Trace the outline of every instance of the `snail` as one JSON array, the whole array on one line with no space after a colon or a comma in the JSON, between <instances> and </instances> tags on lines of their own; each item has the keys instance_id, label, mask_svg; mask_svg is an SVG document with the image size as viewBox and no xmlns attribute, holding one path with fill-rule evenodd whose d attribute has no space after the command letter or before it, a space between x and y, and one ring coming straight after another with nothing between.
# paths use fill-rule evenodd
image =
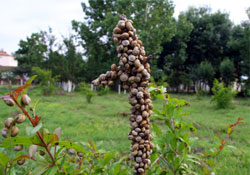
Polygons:
<instances>
[{"instance_id":1,"label":"snail","mask_svg":"<svg viewBox=\"0 0 250 175\"><path fill-rule=\"evenodd\" d=\"M113 41L119 45L116 47L117 53L118 51L119 64L118 66L114 64L111 65L111 71L106 72L106 74L101 74L97 79L92 81L92 84L97 85L105 86L111 84L108 82L114 82L117 78L121 82L123 88L130 91L129 98L129 102L131 106L130 122L131 130L128 135L128 139L131 140L131 148L130 146L131 153L129 157L134 163L134 174L143 175L146 173L146 169L150 163L150 156L152 153L153 145L152 140L152 136L150 133L150 116L152 112L153 105L150 98L150 94L147 89L149 83L148 81L150 78L150 66L148 62L151 57L147 57L146 54L145 49L141 40L139 40L136 34L136 30L133 26L133 21L127 19L125 15L121 15L120 19L117 24L113 31Z\"/></svg>"},{"instance_id":2,"label":"snail","mask_svg":"<svg viewBox=\"0 0 250 175\"><path fill-rule=\"evenodd\" d=\"M29 105L31 101L30 97L26 94L24 94L21 96L21 100L22 104L27 105Z\"/></svg>"},{"instance_id":3,"label":"snail","mask_svg":"<svg viewBox=\"0 0 250 175\"><path fill-rule=\"evenodd\" d=\"M15 117L17 118L16 122L19 124L24 122L26 117L25 116L24 114L19 114Z\"/></svg>"}]
</instances>

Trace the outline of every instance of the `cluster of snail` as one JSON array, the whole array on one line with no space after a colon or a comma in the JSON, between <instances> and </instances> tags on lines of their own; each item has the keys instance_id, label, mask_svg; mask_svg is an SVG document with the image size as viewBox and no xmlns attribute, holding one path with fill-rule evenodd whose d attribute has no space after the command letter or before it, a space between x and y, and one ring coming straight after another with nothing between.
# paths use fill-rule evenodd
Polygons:
<instances>
[{"instance_id":1,"label":"cluster of snail","mask_svg":"<svg viewBox=\"0 0 250 175\"><path fill-rule=\"evenodd\" d=\"M128 138L132 141L130 159L134 161L134 168L133 172L136 174L144 174L147 167L150 163L150 156L152 153L153 146L152 141L152 137L150 133L150 116L152 113L153 104L150 98L150 94L147 88L149 83L148 81L150 78L150 66L148 62L150 58L146 56L146 53L141 40L139 40L136 34L136 30L133 26L133 21L127 20L125 15L122 15L117 25L113 31L113 40L118 44L117 48L118 56L120 59L118 67L114 63L111 67L111 71L107 71L106 74L102 74L95 80L91 82L96 86L99 85L104 86L113 84L113 83L118 77L122 83L124 89L130 91L129 100L131 107L130 122L131 130L128 136Z\"/></svg>"},{"instance_id":2,"label":"cluster of snail","mask_svg":"<svg viewBox=\"0 0 250 175\"><path fill-rule=\"evenodd\" d=\"M16 125L16 124L20 124L24 122L26 118L26 117L24 114L20 113L14 118L7 118L5 121L5 126L1 131L2 136L5 138L6 138L10 135L12 137L14 137L18 135L19 133L19 129ZM30 101L31 101L27 94L23 94L21 100L22 105L29 105ZM8 97L4 99L5 104L9 106L14 106L15 102L14 101L11 97ZM23 148L23 146L21 145L16 145L15 147L14 145L14 150L17 151L21 151ZM21 159L16 162L20 165L21 165L25 163L25 159Z\"/></svg>"}]
</instances>

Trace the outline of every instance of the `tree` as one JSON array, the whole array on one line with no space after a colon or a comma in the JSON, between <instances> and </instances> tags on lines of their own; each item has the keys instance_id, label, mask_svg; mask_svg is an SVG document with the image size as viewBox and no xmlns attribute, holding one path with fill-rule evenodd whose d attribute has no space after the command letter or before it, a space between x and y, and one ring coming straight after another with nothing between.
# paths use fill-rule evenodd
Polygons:
<instances>
[{"instance_id":1,"label":"tree","mask_svg":"<svg viewBox=\"0 0 250 175\"><path fill-rule=\"evenodd\" d=\"M190 39L189 35L193 28L192 24L186 20L186 18L182 13L175 22L176 29L173 37L171 41L163 43L163 50L158 61L158 67L162 69L167 76L167 80L171 87L174 87L178 89L177 87L181 84L188 85L192 84L191 83L186 70L187 70L187 65L185 65L185 64L187 57L186 51L187 45L188 40Z\"/></svg>"},{"instance_id":2,"label":"tree","mask_svg":"<svg viewBox=\"0 0 250 175\"><path fill-rule=\"evenodd\" d=\"M49 28L49 31L41 31L38 33L34 33L29 37L27 37L27 41L20 40L19 49L15 53L16 59L19 65L15 71L16 74L21 75L26 75L30 76L32 72L32 67L39 67L42 69L51 70L52 76L60 76L61 81L67 81L69 80L76 83L85 80L86 73L85 68L85 62L82 57L82 56L77 50L77 46L74 42L75 38L72 36L63 39L63 43L56 42L56 39L52 32L52 28Z\"/></svg>"},{"instance_id":3,"label":"tree","mask_svg":"<svg viewBox=\"0 0 250 175\"><path fill-rule=\"evenodd\" d=\"M61 80L65 81L69 80L76 83L79 82L84 81L86 72L85 69L85 61L84 61L81 53L77 52L76 47L75 43L74 45L74 39L72 35L71 37L67 38L64 39L63 42L66 51L65 52L63 60L63 64L61 68L62 69L63 67L63 71L59 74L61 75ZM93 67L92 68L93 70Z\"/></svg>"},{"instance_id":4,"label":"tree","mask_svg":"<svg viewBox=\"0 0 250 175\"><path fill-rule=\"evenodd\" d=\"M73 28L78 34L82 41L79 41L85 50L84 55L88 58L87 63L87 81L91 81L100 74L108 70L110 65L118 62L116 55L116 49L112 37L113 28L116 24L116 22L121 14L125 14L127 17L132 19L139 35L148 53L153 54L157 54L161 52L162 48L162 42L168 40L172 37L174 25L172 20L173 10L174 8L172 2L165 0L144 0L146 1L136 0L89 0L89 6L82 2L82 6L85 17L85 22L72 21Z\"/></svg>"},{"instance_id":5,"label":"tree","mask_svg":"<svg viewBox=\"0 0 250 175\"><path fill-rule=\"evenodd\" d=\"M214 69L216 78L219 78L220 74L219 69L220 62L226 57L228 56L229 49L227 44L230 39L231 34L232 30L232 24L227 13L223 13L219 11L215 13L211 13L209 8L205 7L199 8L190 8L185 14L188 21L192 23L194 27L190 35L190 39L187 44L187 52L188 58L185 63L191 67L198 65L203 61L207 61L210 62Z\"/></svg>"},{"instance_id":6,"label":"tree","mask_svg":"<svg viewBox=\"0 0 250 175\"><path fill-rule=\"evenodd\" d=\"M237 81L239 85L243 85L242 89L244 94L247 95L250 90L250 79L249 81L250 73L250 26L250 22L246 21L240 25L234 26L232 36L228 45L230 49L230 55L233 59L235 67L235 74Z\"/></svg>"},{"instance_id":7,"label":"tree","mask_svg":"<svg viewBox=\"0 0 250 175\"><path fill-rule=\"evenodd\" d=\"M41 32L39 33L32 33L32 35L31 36L26 38L26 40L21 40L19 43L19 48L15 53L15 58L18 62L18 66L15 70L15 74L22 75L31 75L31 73L32 67L37 66L42 66L43 63L45 59L47 50L47 46Z\"/></svg>"},{"instance_id":8,"label":"tree","mask_svg":"<svg viewBox=\"0 0 250 175\"><path fill-rule=\"evenodd\" d=\"M198 68L198 76L199 80L200 80L205 84L203 85L208 84L211 89L212 86L215 72L213 67L211 63L207 61L202 61L204 62L201 62Z\"/></svg>"},{"instance_id":9,"label":"tree","mask_svg":"<svg viewBox=\"0 0 250 175\"><path fill-rule=\"evenodd\" d=\"M227 86L229 86L232 81L234 81L235 77L234 76L235 69L234 68L234 63L230 60L227 58L225 59L221 62L221 63L219 68L222 79L226 85Z\"/></svg>"}]
</instances>

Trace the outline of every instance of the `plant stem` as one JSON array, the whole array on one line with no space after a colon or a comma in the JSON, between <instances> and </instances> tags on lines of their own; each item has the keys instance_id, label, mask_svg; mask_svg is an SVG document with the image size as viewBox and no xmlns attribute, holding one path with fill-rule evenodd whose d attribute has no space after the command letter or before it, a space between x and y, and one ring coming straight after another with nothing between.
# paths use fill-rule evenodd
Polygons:
<instances>
[{"instance_id":1,"label":"plant stem","mask_svg":"<svg viewBox=\"0 0 250 175\"><path fill-rule=\"evenodd\" d=\"M25 108L20 105L16 99L12 96L11 96L14 101L16 104L23 112L29 119L32 124L33 127L37 126L36 125L34 121L30 116L29 114L25 109ZM42 143L49 155L53 163L55 160L50 151L47 144L45 142L40 132L38 131L36 132Z\"/></svg>"}]
</instances>

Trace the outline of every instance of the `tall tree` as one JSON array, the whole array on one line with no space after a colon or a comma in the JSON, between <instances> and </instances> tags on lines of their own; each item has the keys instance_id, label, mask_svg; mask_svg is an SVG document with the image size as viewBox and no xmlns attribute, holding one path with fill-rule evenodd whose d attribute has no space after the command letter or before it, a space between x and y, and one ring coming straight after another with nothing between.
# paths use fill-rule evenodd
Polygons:
<instances>
[{"instance_id":1,"label":"tall tree","mask_svg":"<svg viewBox=\"0 0 250 175\"><path fill-rule=\"evenodd\" d=\"M219 66L221 61L226 57L228 52L228 48L227 44L230 38L231 33L232 29L232 23L229 18L229 15L225 13L222 13L219 11L215 13L211 13L209 8L203 7L198 9L196 8L191 8L185 13L188 21L192 23L195 26L190 35L190 39L191 38L187 44L188 45L187 49L188 59L187 58L188 65L199 65L202 61L206 61L210 62L215 69L215 77L219 79Z\"/></svg>"},{"instance_id":2,"label":"tall tree","mask_svg":"<svg viewBox=\"0 0 250 175\"><path fill-rule=\"evenodd\" d=\"M235 74L234 76L235 70L234 65L233 61L232 61L227 58L225 59L224 59L221 63L219 68L222 80L225 82L226 86L228 86L232 83L231 82L235 80Z\"/></svg>"},{"instance_id":3,"label":"tall tree","mask_svg":"<svg viewBox=\"0 0 250 175\"><path fill-rule=\"evenodd\" d=\"M162 69L166 75L167 76L167 80L171 87L177 87L181 84L190 85L190 81L187 74L186 73L187 65L185 65L185 64L187 57L186 51L187 45L188 40L190 39L189 35L193 28L192 24L186 20L186 18L183 14L179 15L177 22L176 20L175 22L175 26L176 26L174 35L171 41L163 43L163 50L158 61L158 67Z\"/></svg>"},{"instance_id":4,"label":"tall tree","mask_svg":"<svg viewBox=\"0 0 250 175\"><path fill-rule=\"evenodd\" d=\"M41 32L39 33L34 33L29 37L26 38L26 40L21 40L19 43L19 48L15 53L15 58L18 62L18 66L15 70L15 73L19 75L25 75L23 74L30 75L31 73L32 67L37 66L42 66L43 63L46 58L47 46L45 41L43 37Z\"/></svg>"},{"instance_id":5,"label":"tall tree","mask_svg":"<svg viewBox=\"0 0 250 175\"><path fill-rule=\"evenodd\" d=\"M146 49L147 53L154 54L159 54L162 49L161 42L168 40L172 37L174 27L172 19L173 11L174 8L172 2L167 0L93 0L89 0L89 6L82 2L82 6L85 17L85 22L73 21L72 23L73 29L77 32L81 39L81 44L85 50L84 55L88 58L87 65L87 80L90 81L101 73L109 69L109 65L114 62L118 62L116 55L115 47L112 38L112 31L121 14L125 14L134 21L135 28L137 28L137 32Z\"/></svg>"}]
</instances>

